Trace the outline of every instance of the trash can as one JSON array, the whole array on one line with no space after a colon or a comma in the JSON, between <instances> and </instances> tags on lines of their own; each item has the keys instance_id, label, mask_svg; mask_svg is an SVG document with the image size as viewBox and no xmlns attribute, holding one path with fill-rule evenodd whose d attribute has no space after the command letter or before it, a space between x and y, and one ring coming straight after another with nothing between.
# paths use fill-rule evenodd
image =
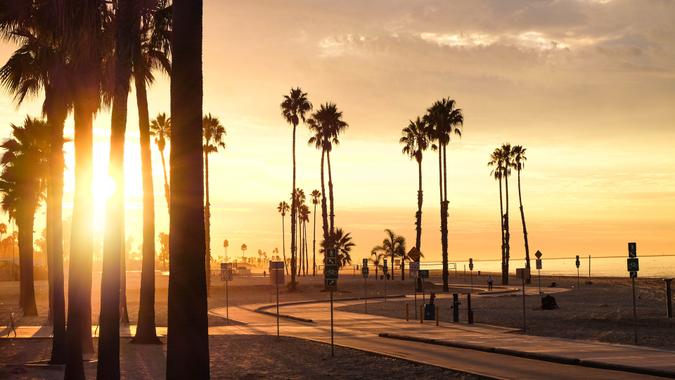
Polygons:
<instances>
[{"instance_id":1,"label":"trash can","mask_svg":"<svg viewBox=\"0 0 675 380\"><path fill-rule=\"evenodd\" d=\"M430 304L426 303L428 304L424 304L424 320L435 320L435 306L434 304Z\"/></svg>"}]
</instances>

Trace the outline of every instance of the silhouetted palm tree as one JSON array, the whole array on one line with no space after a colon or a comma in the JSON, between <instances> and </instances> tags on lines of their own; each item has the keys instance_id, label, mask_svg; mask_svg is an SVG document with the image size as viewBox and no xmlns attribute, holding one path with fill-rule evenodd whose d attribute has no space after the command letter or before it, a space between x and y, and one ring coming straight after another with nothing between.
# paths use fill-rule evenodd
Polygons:
<instances>
[{"instance_id":1,"label":"silhouetted palm tree","mask_svg":"<svg viewBox=\"0 0 675 380\"><path fill-rule=\"evenodd\" d=\"M297 229L296 240L298 249L296 255L291 257L291 260L294 261L297 269L297 275L300 275L302 273L304 260L304 245L302 239L302 231L300 211L306 200L306 196L303 189L297 188L295 191L295 201L292 200L292 204L295 204L296 210L295 214L296 216L296 223ZM300 264L298 267L298 260Z\"/></svg>"},{"instance_id":2,"label":"silhouetted palm tree","mask_svg":"<svg viewBox=\"0 0 675 380\"><path fill-rule=\"evenodd\" d=\"M309 217L310 213L309 209L307 205L303 203L300 208L299 212L302 231L303 256L304 260L302 264L303 268L303 273L306 277L308 273L308 255L307 236L306 225L309 221Z\"/></svg>"},{"instance_id":3,"label":"silhouetted palm tree","mask_svg":"<svg viewBox=\"0 0 675 380\"><path fill-rule=\"evenodd\" d=\"M384 253L385 257L388 256L391 258L391 278L393 279L395 276L395 257L404 257L406 253L405 243L405 237L398 235L389 229L385 229L386 237L383 241L381 245L374 247L372 251L376 252L380 252Z\"/></svg>"},{"instance_id":4,"label":"silhouetted palm tree","mask_svg":"<svg viewBox=\"0 0 675 380\"><path fill-rule=\"evenodd\" d=\"M297 268L294 258L296 255L296 217L297 207L295 203L296 175L296 156L295 152L296 130L300 121L305 122L305 115L312 110L312 104L307 98L307 94L298 87L291 89L289 95L285 95L281 105L282 115L287 122L293 126L292 149L293 168L292 171L292 192L291 197L292 201L291 208L291 274L290 290L296 290L296 285Z\"/></svg>"},{"instance_id":5,"label":"silhouetted palm tree","mask_svg":"<svg viewBox=\"0 0 675 380\"><path fill-rule=\"evenodd\" d=\"M167 209L170 209L170 190L166 166L164 151L165 150L167 141L171 139L171 118L167 117L165 113L160 113L156 118L151 121L150 126L150 135L154 137L154 140L159 150L162 163L164 182L164 187L165 197L167 204Z\"/></svg>"},{"instance_id":6,"label":"silhouetted palm tree","mask_svg":"<svg viewBox=\"0 0 675 380\"><path fill-rule=\"evenodd\" d=\"M204 152L205 172L205 224L206 256L205 260L206 264L205 271L206 269L207 295L210 288L210 263L212 259L210 247L210 207L209 184L209 154L218 152L218 148L225 149L226 145L223 140L226 134L226 130L221 124L218 118L213 116L210 113L203 117L203 124L202 122L204 144L203 148Z\"/></svg>"},{"instance_id":7,"label":"silhouetted palm tree","mask_svg":"<svg viewBox=\"0 0 675 380\"><path fill-rule=\"evenodd\" d=\"M512 153L512 166L517 172L518 195L521 218L523 229L523 235L524 239L526 267L529 273L530 265L530 261L528 237L522 200L521 181L521 172L524 168L525 162L527 160L526 153L526 148L518 145L512 147L511 151ZM528 276L528 283L530 282L530 278Z\"/></svg>"},{"instance_id":8,"label":"silhouetted palm tree","mask_svg":"<svg viewBox=\"0 0 675 380\"><path fill-rule=\"evenodd\" d=\"M136 7L140 14L134 28L134 42L132 52L133 75L139 116L140 150L143 193L143 224L142 267L137 330L131 343L154 344L162 343L156 336L155 314L155 231L154 220L155 216L150 137L150 124L147 94L147 86L154 81L153 69L159 69L170 73L170 43L169 29L171 14L165 0L149 0Z\"/></svg>"},{"instance_id":9,"label":"silhouetted palm tree","mask_svg":"<svg viewBox=\"0 0 675 380\"><path fill-rule=\"evenodd\" d=\"M64 46L64 25L57 22L55 15L62 14L63 9L55 2L14 2L9 7L0 9L0 36L13 40L19 47L0 70L0 83L12 93L19 105L29 95L44 89L43 113L46 117L51 131L51 149L49 161L49 177L47 193L47 239L50 316L53 328L52 350L50 364L65 364L65 306L63 260L62 206L64 165L63 154L63 126L72 102L72 96L66 61L66 50ZM19 28L21 33L13 33Z\"/></svg>"},{"instance_id":10,"label":"silhouetted palm tree","mask_svg":"<svg viewBox=\"0 0 675 380\"><path fill-rule=\"evenodd\" d=\"M378 245L376 247L371 250L371 255L370 260L373 264L375 267L375 276L376 280L379 279L379 268L381 267L383 258L385 257L386 253L380 250Z\"/></svg>"},{"instance_id":11,"label":"silhouetted palm tree","mask_svg":"<svg viewBox=\"0 0 675 380\"><path fill-rule=\"evenodd\" d=\"M422 165L423 153L429 146L429 129L427 123L419 117L414 121L410 121L408 126L402 130L402 135L400 142L403 146L402 152L407 155L418 163L418 185L417 204L418 208L416 214L416 248L421 252L422 216L423 197L422 176Z\"/></svg>"},{"instance_id":12,"label":"silhouetted palm tree","mask_svg":"<svg viewBox=\"0 0 675 380\"><path fill-rule=\"evenodd\" d=\"M106 225L103 244L102 281L101 286L97 372L97 379L116 379L120 377L120 297L123 253L125 249L123 244L124 238L124 148L127 117L127 103L130 85L133 36L131 32L135 23L134 0L118 0L115 17L116 26L115 33L114 80L111 119L110 153L109 157L108 174L115 184L106 206Z\"/></svg>"},{"instance_id":13,"label":"silhouetted palm tree","mask_svg":"<svg viewBox=\"0 0 675 380\"><path fill-rule=\"evenodd\" d=\"M504 144L500 147L495 149L488 164L494 168L491 174L499 181L500 189L500 205L501 217L502 239L502 280L503 284L508 284L509 264L510 253L509 244L510 237L509 218L508 176L510 175L511 165L511 148L510 144ZM504 182L505 196L505 211L502 205L502 182Z\"/></svg>"},{"instance_id":14,"label":"silhouetted palm tree","mask_svg":"<svg viewBox=\"0 0 675 380\"><path fill-rule=\"evenodd\" d=\"M285 242L285 216L286 214L289 210L289 206L285 201L281 201L277 207L277 211L281 214L282 220L282 247L284 266L286 270L286 274L288 274L288 269L286 266Z\"/></svg>"},{"instance_id":15,"label":"silhouetted palm tree","mask_svg":"<svg viewBox=\"0 0 675 380\"><path fill-rule=\"evenodd\" d=\"M33 230L35 213L46 188L48 173L47 169L50 145L50 129L45 122L27 117L22 126L11 125L12 137L0 145L4 152L0 161L2 168L0 176L0 191L2 195L1 206L16 223L18 230L20 272L20 289L19 304L25 316L37 316L35 297L33 269Z\"/></svg>"},{"instance_id":16,"label":"silhouetted palm tree","mask_svg":"<svg viewBox=\"0 0 675 380\"><path fill-rule=\"evenodd\" d=\"M505 264L505 257L504 222L502 182L504 175L504 170L503 161L501 157L501 152L500 148L496 148L490 155L490 160L488 163L488 167L493 167L493 169L490 173L498 183L499 187L500 216L500 227L501 249L501 261L502 271L504 270Z\"/></svg>"},{"instance_id":17,"label":"silhouetted palm tree","mask_svg":"<svg viewBox=\"0 0 675 380\"><path fill-rule=\"evenodd\" d=\"M461 127L463 124L463 115L461 109L456 108L456 101L444 98L436 102L428 109L424 119L430 127L430 139L435 142L431 148L438 150L439 156L439 183L441 204L440 205L441 222L443 291L448 293L449 289L448 283L449 279L448 262L448 230L447 223L449 202L447 196L447 158L446 148L451 140L451 135L454 134L461 137Z\"/></svg>"},{"instance_id":18,"label":"silhouetted palm tree","mask_svg":"<svg viewBox=\"0 0 675 380\"><path fill-rule=\"evenodd\" d=\"M337 250L338 256L338 264L340 268L351 264L351 250L356 245L352 242L351 233L345 233L342 228L337 228L332 236L334 241L329 241L323 240L321 244L322 248L320 252L323 253L325 258L325 251L327 247L331 246Z\"/></svg>"},{"instance_id":19,"label":"silhouetted palm tree","mask_svg":"<svg viewBox=\"0 0 675 380\"><path fill-rule=\"evenodd\" d=\"M316 250L316 208L319 202L320 202L321 192L315 189L311 192L312 203L314 207L313 216L313 256L312 261L313 265L312 270L312 276L316 276L316 260L315 256Z\"/></svg>"},{"instance_id":20,"label":"silhouetted palm tree","mask_svg":"<svg viewBox=\"0 0 675 380\"><path fill-rule=\"evenodd\" d=\"M209 360L207 303L205 270L204 179L203 145L201 127L203 113L202 30L203 0L173 0L171 98L172 134L171 158L170 253L171 257L169 283L167 353L167 379L208 379L210 375Z\"/></svg>"}]
</instances>

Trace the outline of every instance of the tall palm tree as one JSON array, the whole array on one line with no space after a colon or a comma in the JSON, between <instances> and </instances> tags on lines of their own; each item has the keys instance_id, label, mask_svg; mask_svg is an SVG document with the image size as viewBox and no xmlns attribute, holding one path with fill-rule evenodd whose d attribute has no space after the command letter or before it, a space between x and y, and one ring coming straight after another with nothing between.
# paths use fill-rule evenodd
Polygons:
<instances>
[{"instance_id":1,"label":"tall palm tree","mask_svg":"<svg viewBox=\"0 0 675 380\"><path fill-rule=\"evenodd\" d=\"M210 239L210 208L209 185L209 154L218 152L218 148L225 149L226 145L223 140L226 134L226 130L221 124L218 118L213 116L209 112L203 119L202 125L204 145L203 145L205 169L205 223L206 257L205 259L206 265L205 269L207 286L207 295L210 288L210 264L211 260Z\"/></svg>"},{"instance_id":2,"label":"tall palm tree","mask_svg":"<svg viewBox=\"0 0 675 380\"><path fill-rule=\"evenodd\" d=\"M313 214L313 240L312 244L313 250L312 265L313 263L312 270L312 276L316 276L316 236L316 207L320 201L321 193L318 189L314 189L311 194L312 203L314 207Z\"/></svg>"},{"instance_id":3,"label":"tall palm tree","mask_svg":"<svg viewBox=\"0 0 675 380\"><path fill-rule=\"evenodd\" d=\"M505 246L504 223L502 180L505 176L505 171L504 162L502 158L501 148L497 148L491 153L488 165L489 167L493 167L491 174L498 183L499 187L500 215L501 252L502 280L504 277L504 269L506 265L505 260ZM508 278L508 271L506 276Z\"/></svg>"},{"instance_id":4,"label":"tall palm tree","mask_svg":"<svg viewBox=\"0 0 675 380\"><path fill-rule=\"evenodd\" d=\"M444 98L434 103L428 110L423 119L429 124L430 137L435 143L431 148L438 150L439 156L439 183L441 204L440 205L441 222L442 262L443 291L448 293L449 289L448 283L449 281L448 258L448 228L447 224L449 203L447 195L447 154L446 150L447 146L451 140L451 135L454 134L461 137L461 128L463 125L463 114L461 109L456 108L456 102L452 99L448 98Z\"/></svg>"},{"instance_id":5,"label":"tall palm tree","mask_svg":"<svg viewBox=\"0 0 675 380\"><path fill-rule=\"evenodd\" d=\"M377 252L382 252L386 258L388 255L391 259L391 278L393 279L395 276L395 267L394 263L395 257L404 257L406 253L406 248L405 246L406 242L404 237L397 234L390 229L385 229L386 238L383 240L382 245L374 247L372 251Z\"/></svg>"},{"instance_id":6,"label":"tall palm tree","mask_svg":"<svg viewBox=\"0 0 675 380\"><path fill-rule=\"evenodd\" d=\"M117 4L114 63L114 84L112 105L109 167L109 175L115 184L106 206L106 225L103 246L100 323L98 346L97 379L116 379L120 377L120 291L124 245L124 190L123 185L124 173L124 148L127 117L127 102L130 85L132 49L132 30L134 23L134 0L119 0Z\"/></svg>"},{"instance_id":7,"label":"tall palm tree","mask_svg":"<svg viewBox=\"0 0 675 380\"><path fill-rule=\"evenodd\" d=\"M307 231L306 226L309 221L309 217L310 213L309 208L306 204L303 203L300 208L299 212L301 225L302 229L302 240L304 256L303 266L303 272L306 277L308 273L309 262L308 259L307 235Z\"/></svg>"},{"instance_id":8,"label":"tall palm tree","mask_svg":"<svg viewBox=\"0 0 675 380\"><path fill-rule=\"evenodd\" d=\"M518 193L519 205L523 230L523 235L524 239L526 267L529 274L530 266L530 261L528 237L522 200L521 183L521 172L524 168L525 162L527 160L526 153L526 148L518 145L512 147L511 151L512 153L512 168L516 170L517 174ZM530 278L528 276L528 283L530 282Z\"/></svg>"},{"instance_id":9,"label":"tall palm tree","mask_svg":"<svg viewBox=\"0 0 675 380\"><path fill-rule=\"evenodd\" d=\"M155 229L154 187L152 176L152 166L150 136L150 124L147 93L147 86L153 82L154 78L152 70L156 68L170 73L170 46L169 35L170 13L165 0L151 0L138 5L137 10L140 14L135 23L134 27L132 57L133 74L139 118L140 148L143 195L143 226L142 265L138 322L136 333L131 343L156 344L161 343L156 334L155 313Z\"/></svg>"},{"instance_id":10,"label":"tall palm tree","mask_svg":"<svg viewBox=\"0 0 675 380\"><path fill-rule=\"evenodd\" d=\"M203 89L202 55L203 31L202 19L203 0L173 0L172 47L171 105L172 127L172 144L170 158L171 201L170 206L170 266L168 308L167 361L166 371L168 379L208 379L210 375L209 359L207 305L205 266L204 184L202 123Z\"/></svg>"},{"instance_id":11,"label":"tall palm tree","mask_svg":"<svg viewBox=\"0 0 675 380\"><path fill-rule=\"evenodd\" d=\"M15 220L18 228L20 275L20 291L19 304L25 316L37 316L35 297L33 269L33 236L34 216L47 184L48 175L47 166L50 146L50 130L46 122L27 117L22 125L18 126L11 123L12 137L0 145L4 152L0 161L2 168L0 176L0 192L2 196L1 205L3 210L7 212L10 218Z\"/></svg>"},{"instance_id":12,"label":"tall palm tree","mask_svg":"<svg viewBox=\"0 0 675 380\"><path fill-rule=\"evenodd\" d=\"M326 248L330 246L337 250L338 256L338 264L340 268L344 267L351 264L351 251L355 245L352 240L351 233L345 233L342 228L337 228L329 241L323 240L321 244L322 248L320 252L324 254L324 258Z\"/></svg>"},{"instance_id":13,"label":"tall palm tree","mask_svg":"<svg viewBox=\"0 0 675 380\"><path fill-rule=\"evenodd\" d=\"M164 181L164 191L167 204L167 209L170 209L170 190L167 172L164 152L165 150L167 141L171 139L171 118L167 117L165 113L159 113L156 118L151 121L150 126L150 136L153 136L161 157Z\"/></svg>"},{"instance_id":14,"label":"tall palm tree","mask_svg":"<svg viewBox=\"0 0 675 380\"><path fill-rule=\"evenodd\" d=\"M310 131L314 134L308 141L308 145L313 145L316 149L321 150L320 172L321 192L320 190L321 201L322 223L323 241L327 241L329 237L329 227L326 196L325 181L325 159L327 150L330 149L331 145L330 141L327 135L327 129L318 121L312 118L307 121Z\"/></svg>"},{"instance_id":15,"label":"tall palm tree","mask_svg":"<svg viewBox=\"0 0 675 380\"><path fill-rule=\"evenodd\" d=\"M62 14L63 10L57 2L13 2L11 7L0 9L0 36L7 38L19 43L19 47L0 70L0 83L12 93L19 105L29 95L39 92L40 88L44 89L43 113L46 117L51 131L51 148L49 162L49 176L47 194L47 247L48 257L50 314L53 327L52 352L50 364L63 364L65 360L65 307L63 261L62 207L64 166L63 161L63 126L72 101L66 61L66 50L64 46L64 25L54 21L59 18L53 16ZM15 33L19 28L21 33Z\"/></svg>"},{"instance_id":16,"label":"tall palm tree","mask_svg":"<svg viewBox=\"0 0 675 380\"><path fill-rule=\"evenodd\" d=\"M242 244L240 248L242 252L242 259L245 263L245 253L247 250L247 246L246 244Z\"/></svg>"},{"instance_id":17,"label":"tall palm tree","mask_svg":"<svg viewBox=\"0 0 675 380\"><path fill-rule=\"evenodd\" d=\"M298 87L291 89L289 95L285 95L281 105L282 115L287 122L293 126L292 149L292 156L293 164L292 173L291 216L291 277L290 290L296 290L296 283L297 267L294 259L296 254L296 217L297 207L295 203L296 177L296 156L295 152L296 132L297 126L300 121L305 122L305 115L312 110L312 104L307 98L307 94Z\"/></svg>"},{"instance_id":18,"label":"tall palm tree","mask_svg":"<svg viewBox=\"0 0 675 380\"><path fill-rule=\"evenodd\" d=\"M408 126L401 131L403 135L400 139L400 143L403 144L402 152L418 163L418 185L417 204L418 208L416 214L416 243L415 247L421 252L422 216L423 195L422 178L422 165L423 153L429 146L429 129L427 123L419 117L414 121L410 121Z\"/></svg>"},{"instance_id":19,"label":"tall palm tree","mask_svg":"<svg viewBox=\"0 0 675 380\"><path fill-rule=\"evenodd\" d=\"M294 256L292 256L291 260L296 262L296 267L298 271L298 275L302 272L303 256L303 252L304 246L302 242L302 230L300 214L300 210L302 206L306 200L306 196L303 189L297 188L295 191L295 198L292 202L292 204L295 204L296 210L295 214L296 218L297 233L296 240L298 248L298 253ZM299 261L300 265L298 268L298 262Z\"/></svg>"},{"instance_id":20,"label":"tall palm tree","mask_svg":"<svg viewBox=\"0 0 675 380\"><path fill-rule=\"evenodd\" d=\"M502 274L505 285L508 284L508 280L510 253L510 231L509 208L509 189L508 178L511 174L512 160L512 149L510 144L506 143L501 146L502 155L502 159L504 163L504 169L505 204L504 225L505 268Z\"/></svg>"},{"instance_id":21,"label":"tall palm tree","mask_svg":"<svg viewBox=\"0 0 675 380\"><path fill-rule=\"evenodd\" d=\"M371 255L370 260L373 264L375 268L375 280L379 279L379 269L381 266L382 261L386 254L379 249L379 246L377 246L371 250Z\"/></svg>"},{"instance_id":22,"label":"tall palm tree","mask_svg":"<svg viewBox=\"0 0 675 380\"><path fill-rule=\"evenodd\" d=\"M286 269L286 274L288 274L288 268L286 268L286 264L285 243L285 216L286 214L289 210L289 206L285 201L281 201L277 207L277 211L281 214L282 222L282 247L284 266Z\"/></svg>"}]
</instances>

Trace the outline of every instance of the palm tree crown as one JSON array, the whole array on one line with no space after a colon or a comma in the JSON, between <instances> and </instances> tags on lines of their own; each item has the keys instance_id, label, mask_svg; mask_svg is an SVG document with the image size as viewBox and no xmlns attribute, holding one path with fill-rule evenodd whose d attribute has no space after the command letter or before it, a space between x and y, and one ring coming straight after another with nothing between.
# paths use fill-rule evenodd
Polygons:
<instances>
[{"instance_id":1,"label":"palm tree crown","mask_svg":"<svg viewBox=\"0 0 675 380\"><path fill-rule=\"evenodd\" d=\"M332 151L332 147L339 144L338 136L349 126L342 118L343 115L341 111L338 111L337 106L333 103L328 102L320 106L319 110L315 111L307 122L310 130L314 135L309 139L308 143L315 146L318 149L324 149L329 152Z\"/></svg>"},{"instance_id":2,"label":"palm tree crown","mask_svg":"<svg viewBox=\"0 0 675 380\"><path fill-rule=\"evenodd\" d=\"M292 88L289 95L284 95L284 99L281 104L282 111L282 115L287 122L292 125L298 125L300 120L305 121L305 115L312 110L312 104L307 97L307 93L303 92L299 87L295 88Z\"/></svg>"},{"instance_id":3,"label":"palm tree crown","mask_svg":"<svg viewBox=\"0 0 675 380\"><path fill-rule=\"evenodd\" d=\"M203 124L204 152L208 154L217 152L219 147L225 149L226 145L222 138L226 135L226 130L221 124L218 118L213 116L210 113L203 117Z\"/></svg>"},{"instance_id":4,"label":"palm tree crown","mask_svg":"<svg viewBox=\"0 0 675 380\"><path fill-rule=\"evenodd\" d=\"M159 113L156 118L151 121L150 128L150 135L154 137L155 142L160 152L163 152L165 149L167 140L169 140L171 136L171 118L167 117L165 113Z\"/></svg>"},{"instance_id":5,"label":"palm tree crown","mask_svg":"<svg viewBox=\"0 0 675 380\"><path fill-rule=\"evenodd\" d=\"M428 109L424 119L430 128L430 136L432 141L436 141L441 145L447 145L450 141L453 133L461 138L462 128L464 122L462 110L457 108L455 100L447 98L437 101Z\"/></svg>"},{"instance_id":6,"label":"palm tree crown","mask_svg":"<svg viewBox=\"0 0 675 380\"><path fill-rule=\"evenodd\" d=\"M286 215L290 208L288 204L284 201L281 201L277 207L278 212L282 215L282 217Z\"/></svg>"},{"instance_id":7,"label":"palm tree crown","mask_svg":"<svg viewBox=\"0 0 675 380\"><path fill-rule=\"evenodd\" d=\"M410 121L408 126L402 130L402 136L399 141L403 145L402 152L410 157L415 159L418 163L422 161L423 151L427 150L429 146L429 139L430 131L427 122L419 117L414 121Z\"/></svg>"},{"instance_id":8,"label":"palm tree crown","mask_svg":"<svg viewBox=\"0 0 675 380\"><path fill-rule=\"evenodd\" d=\"M325 251L326 247L330 245L337 250L338 254L338 263L341 268L347 265L351 264L351 250L355 245L352 241L351 233L345 233L342 228L337 228L333 236L333 243L331 244L324 239L321 244L321 248L320 252L325 255Z\"/></svg>"}]
</instances>

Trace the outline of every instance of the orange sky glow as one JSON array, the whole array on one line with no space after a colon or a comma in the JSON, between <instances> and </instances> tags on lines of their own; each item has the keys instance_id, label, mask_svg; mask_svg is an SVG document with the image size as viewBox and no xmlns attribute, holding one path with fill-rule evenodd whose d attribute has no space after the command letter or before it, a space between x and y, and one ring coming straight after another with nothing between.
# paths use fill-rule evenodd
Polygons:
<instances>
[{"instance_id":1,"label":"orange sky glow","mask_svg":"<svg viewBox=\"0 0 675 380\"><path fill-rule=\"evenodd\" d=\"M577 0L571 1L339 1L205 1L204 13L204 112L217 115L227 130L227 149L211 156L212 255L222 255L222 239L229 239L231 256L243 242L249 246L248 255L281 247L281 218L275 206L291 192L291 127L281 118L279 103L292 86L301 86L315 105L328 101L336 102L349 126L332 156L335 187L336 225L353 234L355 264L384 238L383 228L391 228L413 244L417 181L417 165L402 154L398 139L408 120L423 114L433 101L448 96L456 100L465 115L464 135L448 146L449 246L450 261L473 258L500 259L498 187L486 165L491 151L503 142L525 145L529 157L523 173L523 197L532 251L540 249L550 257L581 255L624 255L626 241L638 241L641 254L675 254L675 5L666 1ZM134 93L129 99L126 166L127 230L134 251L139 251L142 208L138 122ZM437 156L428 151L424 159L423 248L427 260L440 260ZM110 112L103 109L95 120L95 229L99 235L103 227ZM319 187L320 152L307 145L308 129L298 128L298 185L308 193ZM9 95L0 96L0 138L9 137L9 123L19 123L28 115L39 115L42 98L37 96L18 108ZM160 158L153 143L157 232L168 231ZM160 74L150 90L150 115L169 111L169 79ZM520 260L524 255L516 191L511 192L511 259ZM69 220L72 208L73 168L72 144L67 144L64 218ZM14 47L9 43L1 43L0 60L4 63ZM43 209L37 214L37 229L44 227ZM66 135L72 137L72 117L67 121Z\"/></svg>"}]
</instances>

